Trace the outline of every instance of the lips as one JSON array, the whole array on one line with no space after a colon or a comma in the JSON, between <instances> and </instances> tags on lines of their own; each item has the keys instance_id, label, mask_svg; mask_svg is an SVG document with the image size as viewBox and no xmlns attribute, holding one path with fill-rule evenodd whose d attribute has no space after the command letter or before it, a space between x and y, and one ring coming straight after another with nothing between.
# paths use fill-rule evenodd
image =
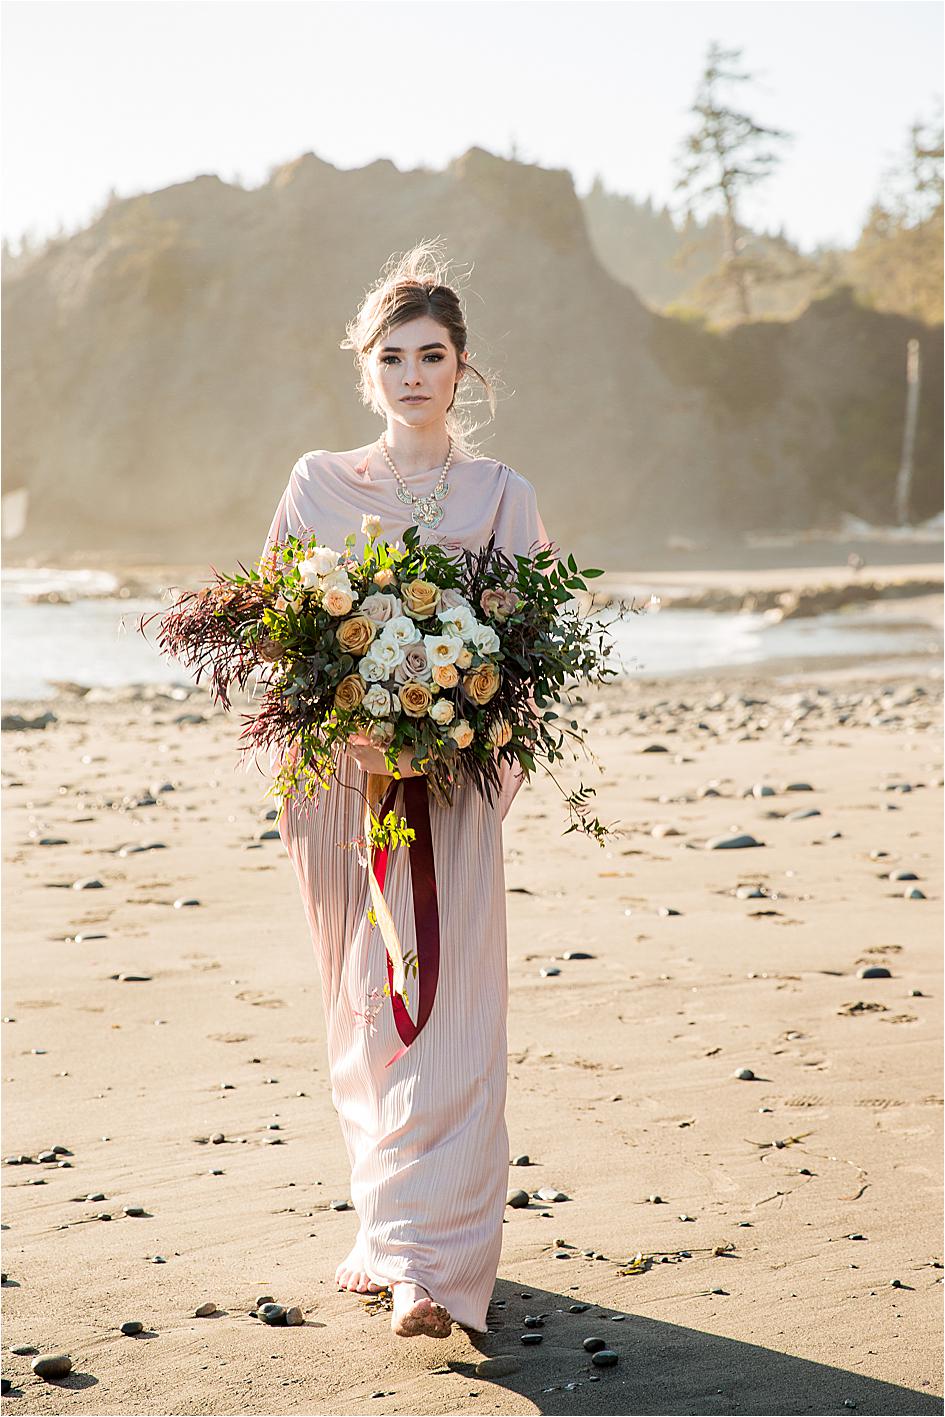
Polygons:
<instances>
[{"instance_id":1,"label":"lips","mask_svg":"<svg viewBox=\"0 0 945 1417\"><path fill-rule=\"evenodd\" d=\"M428 396L408 396L401 399L402 402L419 403L428 401Z\"/></svg>"}]
</instances>

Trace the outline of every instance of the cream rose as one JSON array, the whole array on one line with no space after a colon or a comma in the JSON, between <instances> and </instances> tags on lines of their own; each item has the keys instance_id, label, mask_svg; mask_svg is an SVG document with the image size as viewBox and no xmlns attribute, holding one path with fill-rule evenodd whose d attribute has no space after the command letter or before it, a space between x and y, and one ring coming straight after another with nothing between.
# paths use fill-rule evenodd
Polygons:
<instances>
[{"instance_id":1,"label":"cream rose","mask_svg":"<svg viewBox=\"0 0 945 1417\"><path fill-rule=\"evenodd\" d=\"M408 681L398 691L397 696L405 713L412 717L420 717L426 715L433 700L433 694L428 685L417 681Z\"/></svg>"},{"instance_id":2,"label":"cream rose","mask_svg":"<svg viewBox=\"0 0 945 1417\"><path fill-rule=\"evenodd\" d=\"M373 716L379 718L390 713L392 706L390 692L379 683L373 683L366 693L362 701L362 707Z\"/></svg>"},{"instance_id":3,"label":"cream rose","mask_svg":"<svg viewBox=\"0 0 945 1417\"><path fill-rule=\"evenodd\" d=\"M499 672L495 667L489 664L484 664L464 675L463 680L463 686L467 696L480 706L488 703L498 690L500 682Z\"/></svg>"},{"instance_id":4,"label":"cream rose","mask_svg":"<svg viewBox=\"0 0 945 1417\"><path fill-rule=\"evenodd\" d=\"M365 615L377 625L387 624L392 618L401 614L401 606L398 598L393 595L373 593L364 598L359 608L360 613Z\"/></svg>"},{"instance_id":5,"label":"cream rose","mask_svg":"<svg viewBox=\"0 0 945 1417\"><path fill-rule=\"evenodd\" d=\"M435 683L442 688L450 688L456 686L459 681L459 674L455 664L438 664L433 667L432 676Z\"/></svg>"},{"instance_id":6,"label":"cream rose","mask_svg":"<svg viewBox=\"0 0 945 1417\"><path fill-rule=\"evenodd\" d=\"M347 615L353 604L353 595L347 591L336 587L332 587L326 591L322 602L323 606L328 613L337 616Z\"/></svg>"},{"instance_id":7,"label":"cream rose","mask_svg":"<svg viewBox=\"0 0 945 1417\"><path fill-rule=\"evenodd\" d=\"M429 710L429 717L440 726L449 724L455 716L455 707L448 698L439 698Z\"/></svg>"},{"instance_id":8,"label":"cream rose","mask_svg":"<svg viewBox=\"0 0 945 1417\"><path fill-rule=\"evenodd\" d=\"M458 668L463 669L467 668L471 665L473 656L469 650L464 648L457 657L455 662Z\"/></svg>"},{"instance_id":9,"label":"cream rose","mask_svg":"<svg viewBox=\"0 0 945 1417\"><path fill-rule=\"evenodd\" d=\"M381 518L375 515L369 514L364 514L362 518L361 529L361 533L372 539L379 537L381 533L382 525Z\"/></svg>"},{"instance_id":10,"label":"cream rose","mask_svg":"<svg viewBox=\"0 0 945 1417\"><path fill-rule=\"evenodd\" d=\"M367 731L367 735L376 746L387 747L394 737L395 727L393 721L383 720L372 725Z\"/></svg>"},{"instance_id":11,"label":"cream rose","mask_svg":"<svg viewBox=\"0 0 945 1417\"><path fill-rule=\"evenodd\" d=\"M377 634L376 626L366 615L358 614L343 621L336 631L336 641L345 651L358 656L363 655Z\"/></svg>"},{"instance_id":12,"label":"cream rose","mask_svg":"<svg viewBox=\"0 0 945 1417\"><path fill-rule=\"evenodd\" d=\"M349 711L358 706L364 698L367 686L359 674L348 674L337 686L334 695L334 708L345 711Z\"/></svg>"},{"instance_id":13,"label":"cream rose","mask_svg":"<svg viewBox=\"0 0 945 1417\"><path fill-rule=\"evenodd\" d=\"M406 611L418 618L431 618L440 607L440 588L432 583L419 579L401 586L401 594Z\"/></svg>"},{"instance_id":14,"label":"cream rose","mask_svg":"<svg viewBox=\"0 0 945 1417\"><path fill-rule=\"evenodd\" d=\"M463 718L450 728L449 732L449 736L454 739L460 749L465 749L474 741L474 731L471 725Z\"/></svg>"}]
</instances>

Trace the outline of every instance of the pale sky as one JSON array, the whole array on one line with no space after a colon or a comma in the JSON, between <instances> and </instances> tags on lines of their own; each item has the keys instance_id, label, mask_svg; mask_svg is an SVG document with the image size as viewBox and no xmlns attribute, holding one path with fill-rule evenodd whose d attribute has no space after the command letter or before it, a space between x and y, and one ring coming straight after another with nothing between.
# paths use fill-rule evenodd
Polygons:
<instances>
[{"instance_id":1,"label":"pale sky","mask_svg":"<svg viewBox=\"0 0 945 1417\"><path fill-rule=\"evenodd\" d=\"M157 189L208 172L253 188L266 181L269 168L309 151L345 170L387 157L400 169L439 168L472 145L547 167L569 169L582 195L598 172L610 189L677 208L674 167L710 39L742 51L741 65L757 82L735 86L738 103L760 124L794 132L778 171L746 200L741 218L760 231L781 228L807 251L820 242L849 244L854 241L886 168L904 147L912 121L931 115L942 90L943 12L938 0L528 0L70 0L7 0L2 6L2 232L16 245L26 229L36 237L85 224L113 187L121 197Z\"/></svg>"}]
</instances>

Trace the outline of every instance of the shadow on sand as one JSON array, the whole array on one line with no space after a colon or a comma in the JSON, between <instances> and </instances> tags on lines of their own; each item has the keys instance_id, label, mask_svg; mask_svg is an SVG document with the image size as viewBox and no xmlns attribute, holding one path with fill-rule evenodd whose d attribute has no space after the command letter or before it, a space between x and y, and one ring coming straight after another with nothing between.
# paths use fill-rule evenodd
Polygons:
<instances>
[{"instance_id":1,"label":"shadow on sand","mask_svg":"<svg viewBox=\"0 0 945 1417\"><path fill-rule=\"evenodd\" d=\"M488 1381L527 1398L542 1413L566 1414L660 1414L664 1417L688 1417L692 1414L750 1414L754 1417L807 1414L939 1414L945 1410L940 1397L757 1346L591 1303L583 1313L568 1312L578 1296L528 1288L500 1279L496 1284L489 1313L489 1335L467 1334L483 1358L509 1355L521 1366L513 1374L477 1378L475 1364L452 1361L447 1366L476 1382ZM601 1337L618 1356L617 1366L597 1368L583 1347L584 1338ZM521 1334L540 1331L543 1341L534 1347L521 1344ZM533 1331L524 1327L524 1317L545 1315L544 1326Z\"/></svg>"}]
</instances>

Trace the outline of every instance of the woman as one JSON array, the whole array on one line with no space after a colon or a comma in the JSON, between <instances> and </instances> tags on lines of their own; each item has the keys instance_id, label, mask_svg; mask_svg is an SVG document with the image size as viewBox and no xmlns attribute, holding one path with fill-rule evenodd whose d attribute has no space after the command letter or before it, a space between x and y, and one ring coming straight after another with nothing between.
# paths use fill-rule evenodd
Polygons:
<instances>
[{"instance_id":1,"label":"woman","mask_svg":"<svg viewBox=\"0 0 945 1417\"><path fill-rule=\"evenodd\" d=\"M505 1121L507 976L504 876L501 823L523 780L515 766L500 763L501 790L491 807L470 783L457 790L450 808L428 796L440 931L440 965L435 1000L426 1025L405 1052L388 1067L399 1040L390 998L385 998L386 958L383 938L366 914L371 903L366 860L342 845L363 835L364 789L368 772L391 775L381 750L364 735L339 754L337 777L315 809L290 797L279 828L297 876L319 966L327 1028L331 1087L352 1169L350 1194L361 1225L354 1246L335 1271L339 1286L362 1293L392 1288L394 1334L447 1337L453 1324L483 1332L500 1256L509 1158ZM386 419L386 431L376 442L345 452L314 451L297 460L272 522L265 550L287 535L315 531L320 543L339 549L350 532L357 533L353 554L362 555L366 538L359 530L365 513L381 518L383 539L398 541L410 524L419 524L421 541L479 550L493 531L508 555L525 554L548 542L530 482L503 464L458 445L457 389L472 372L494 400L490 385L468 361L465 321L456 291L441 281L430 243L421 243L384 274L365 299L341 346L355 350L363 401ZM390 852L383 890L406 954L417 949L408 849ZM417 776L404 749L397 765L403 778ZM398 783L392 811L403 816L405 786Z\"/></svg>"}]
</instances>

